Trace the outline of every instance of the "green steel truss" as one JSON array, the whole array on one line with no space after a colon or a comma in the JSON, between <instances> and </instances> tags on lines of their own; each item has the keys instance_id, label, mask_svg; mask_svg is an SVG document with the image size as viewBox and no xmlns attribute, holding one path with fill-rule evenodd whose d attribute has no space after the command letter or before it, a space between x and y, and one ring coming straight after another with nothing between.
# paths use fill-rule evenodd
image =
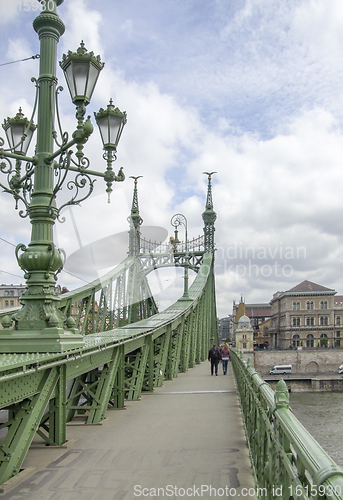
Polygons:
<instances>
[{"instance_id":1,"label":"green steel truss","mask_svg":"<svg viewBox=\"0 0 343 500\"><path fill-rule=\"evenodd\" d=\"M87 424L95 424L104 420L107 410L125 407L125 400L137 400L143 391L149 391L206 359L209 346L217 336L214 272L214 246L212 241L209 252L204 252L204 237L197 238L184 244L165 245L140 239L141 218L138 207L137 180L136 176L131 213L129 239L129 255L121 264L108 274L88 285L62 295L60 302L61 311L83 335L84 346L61 353L0 354L0 406L2 421L0 425L0 485L18 472L35 435L39 435L44 445L61 446L66 440L67 423L77 418ZM182 298L163 312L159 314L147 280L147 274L157 268L167 266L181 266L193 269L197 274L186 299ZM212 219L205 222L205 228L213 225L210 233L214 235L213 207L206 206L206 214L210 207Z\"/></svg>"},{"instance_id":2,"label":"green steel truss","mask_svg":"<svg viewBox=\"0 0 343 500\"><path fill-rule=\"evenodd\" d=\"M203 261L205 250L205 236L209 231L214 235L214 222L216 217L213 208L211 186L211 180L209 176L206 209L203 214L204 222L204 235L187 242L187 250L185 243L180 242L176 245L159 243L141 238L140 227L143 221L139 212L138 202L137 177L134 177L134 188L131 212L128 220L130 228L129 233L129 256L118 266L106 275L75 291L61 295L59 302L59 308L65 317L74 320L75 324L69 325L80 331L82 335L111 330L150 317L158 312L157 306L151 292L147 278L148 273L162 267L186 267L198 273ZM7 311L0 311L0 321L7 315ZM208 253L214 253L214 245L213 240ZM210 222L204 220L209 217Z\"/></svg>"},{"instance_id":3,"label":"green steel truss","mask_svg":"<svg viewBox=\"0 0 343 500\"><path fill-rule=\"evenodd\" d=\"M156 314L158 310L145 275L141 271L141 265L138 257L128 256L120 265L103 277L96 280L90 284L80 288L76 291L66 293L61 296L61 308L64 313L74 318L77 327L83 335L103 331L108 331Z\"/></svg>"},{"instance_id":4,"label":"green steel truss","mask_svg":"<svg viewBox=\"0 0 343 500\"><path fill-rule=\"evenodd\" d=\"M141 267L142 271L145 275L158 268L174 266L177 267L185 267L187 263L189 268L197 273L202 263L204 252L203 250L197 250L195 251L191 251L187 253L181 251L179 252L172 252L172 251L161 253L157 253L153 252L146 254L140 254Z\"/></svg>"},{"instance_id":5,"label":"green steel truss","mask_svg":"<svg viewBox=\"0 0 343 500\"><path fill-rule=\"evenodd\" d=\"M85 346L63 353L0 354L0 405L2 421L0 428L0 484L17 474L34 437L37 433L45 444L52 446L62 446L67 437L67 423L76 417L86 424L95 424L104 420L107 410L124 407L125 399L138 399L143 391L151 391L165 380L175 377L206 358L210 343L216 336L216 308L214 296L213 253L203 254L203 262L189 291L189 301L181 299L164 311L118 328L117 324L129 322L129 311L125 304L126 290L124 283L128 276L133 257L129 257L121 265L119 271L72 293L62 295L62 307L71 311L73 304L78 304L78 326L85 335ZM151 307L148 312L153 313L153 299L149 297ZM138 317L144 314L138 311Z\"/></svg>"},{"instance_id":6,"label":"green steel truss","mask_svg":"<svg viewBox=\"0 0 343 500\"><path fill-rule=\"evenodd\" d=\"M258 497L268 500L278 498L288 500L297 499L301 500L322 498L323 499L343 499L343 471L327 454L296 418L289 407L289 396L286 384L283 380L278 381L276 392L253 370L250 359L246 364L241 354L235 348L231 352L231 358L240 398L248 445L250 450L251 460L256 479Z\"/></svg>"}]
</instances>

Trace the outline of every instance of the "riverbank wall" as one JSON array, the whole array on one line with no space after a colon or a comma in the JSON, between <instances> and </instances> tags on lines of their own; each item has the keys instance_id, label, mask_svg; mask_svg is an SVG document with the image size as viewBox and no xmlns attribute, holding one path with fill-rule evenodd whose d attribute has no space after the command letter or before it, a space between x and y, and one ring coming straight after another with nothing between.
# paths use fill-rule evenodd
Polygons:
<instances>
[{"instance_id":1,"label":"riverbank wall","mask_svg":"<svg viewBox=\"0 0 343 500\"><path fill-rule=\"evenodd\" d=\"M334 349L325 348L321 349L274 350L262 350L244 354L246 358L251 358L254 368L259 375L275 389L277 381L282 377L287 384L290 391L297 392L343 391L343 376L338 374L338 368L343 362L343 349ZM269 374L270 370L274 365L292 364L292 374L279 376Z\"/></svg>"},{"instance_id":2,"label":"riverbank wall","mask_svg":"<svg viewBox=\"0 0 343 500\"><path fill-rule=\"evenodd\" d=\"M252 353L253 357L253 364L256 371L263 375L269 374L269 370L275 365L286 364L292 364L292 374L311 374L315 375L326 374L338 374L338 368L343 362L343 349L314 349L278 350L267 350L255 351Z\"/></svg>"},{"instance_id":3,"label":"riverbank wall","mask_svg":"<svg viewBox=\"0 0 343 500\"><path fill-rule=\"evenodd\" d=\"M343 391L343 375L319 376L305 378L305 376L285 375L282 376L266 376L262 378L272 387L275 392L278 380L281 378L286 382L289 391L294 393L305 392L334 392Z\"/></svg>"}]
</instances>

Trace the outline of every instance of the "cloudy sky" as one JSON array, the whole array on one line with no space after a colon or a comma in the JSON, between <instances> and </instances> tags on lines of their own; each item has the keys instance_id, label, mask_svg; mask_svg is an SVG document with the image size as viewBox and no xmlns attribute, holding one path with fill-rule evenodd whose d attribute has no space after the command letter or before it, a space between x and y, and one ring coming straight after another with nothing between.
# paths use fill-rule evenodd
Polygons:
<instances>
[{"instance_id":1,"label":"cloudy sky","mask_svg":"<svg viewBox=\"0 0 343 500\"><path fill-rule=\"evenodd\" d=\"M91 199L65 213L66 223L56 225L56 241L72 258L67 269L78 278L63 272L58 282L70 288L84 284L91 276L72 264L84 256L86 246L114 235L117 242L109 251L114 264L126 256L122 241L131 204L133 183L129 176L143 176L139 181L139 206L144 225L156 227L156 234L172 234L170 220L173 214L182 213L188 218L188 234L191 239L202 233L207 180L202 171L217 171L213 178L213 202L218 216L216 226L216 283L218 316L223 317L232 312L232 302L243 296L247 303L268 302L276 291L286 290L307 279L343 293L343 197L343 4L341 0L104 0L98 3L87 0L65 0L57 10L67 29L58 46L58 59L70 49L75 50L83 39L87 49L100 55L105 64L88 110L90 114L107 105L109 98L129 116L119 145L116 169L123 165L127 180L115 185L111 204L107 204L102 181L97 181L97 187ZM31 27L37 5L34 0L2 0L0 10L1 64L29 57L39 52L38 37ZM29 117L34 100L34 86L29 79L38 75L38 60L0 66L0 108L2 117L14 116L20 106ZM1 261L0 282L20 283L22 274L15 261L13 244L30 242L29 220L20 218L9 195L1 193L0 243ZM160 306L166 305L166 297L176 297L182 293L182 276L172 270L150 278ZM71 133L75 126L74 112L62 74L58 67L59 83L66 88L59 98L63 127ZM96 129L85 148L94 168L104 168L99 137Z\"/></svg>"}]
</instances>

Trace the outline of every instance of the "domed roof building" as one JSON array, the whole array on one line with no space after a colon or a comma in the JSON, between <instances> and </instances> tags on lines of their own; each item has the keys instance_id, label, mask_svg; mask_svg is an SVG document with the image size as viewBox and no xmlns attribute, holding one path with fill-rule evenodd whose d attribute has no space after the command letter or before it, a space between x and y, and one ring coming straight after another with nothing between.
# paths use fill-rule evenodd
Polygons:
<instances>
[{"instance_id":1,"label":"domed roof building","mask_svg":"<svg viewBox=\"0 0 343 500\"><path fill-rule=\"evenodd\" d=\"M243 351L253 351L253 329L249 317L244 314L244 315L239 318L237 327L235 332L236 340L236 348Z\"/></svg>"},{"instance_id":2,"label":"domed roof building","mask_svg":"<svg viewBox=\"0 0 343 500\"><path fill-rule=\"evenodd\" d=\"M244 324L251 326L250 319L248 316L244 314L244 315L239 318L238 323L239 327L242 327L243 323Z\"/></svg>"}]
</instances>

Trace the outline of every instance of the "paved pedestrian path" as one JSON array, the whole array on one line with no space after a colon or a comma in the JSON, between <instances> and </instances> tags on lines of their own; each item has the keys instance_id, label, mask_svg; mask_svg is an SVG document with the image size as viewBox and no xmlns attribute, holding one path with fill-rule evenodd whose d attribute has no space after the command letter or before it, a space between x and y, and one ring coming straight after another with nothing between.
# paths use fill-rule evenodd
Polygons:
<instances>
[{"instance_id":1,"label":"paved pedestrian path","mask_svg":"<svg viewBox=\"0 0 343 500\"><path fill-rule=\"evenodd\" d=\"M92 426L68 424L66 446L59 448L43 447L37 437L25 460L22 473L5 484L0 500L133 500L137 498L233 498L255 499L254 486L235 383L230 362L227 376L223 376L220 367L218 376L210 376L210 364L206 361L149 393L143 394L140 401L126 402L126 410L110 410L102 424Z\"/></svg>"}]
</instances>

